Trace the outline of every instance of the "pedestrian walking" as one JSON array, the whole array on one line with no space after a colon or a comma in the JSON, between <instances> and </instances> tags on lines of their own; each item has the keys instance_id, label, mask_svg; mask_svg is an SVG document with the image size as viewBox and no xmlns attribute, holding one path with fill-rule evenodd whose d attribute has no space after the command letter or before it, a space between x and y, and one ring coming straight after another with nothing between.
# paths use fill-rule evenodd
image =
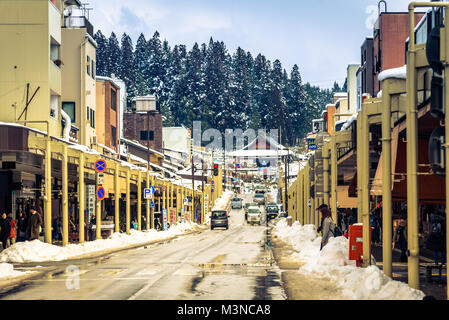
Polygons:
<instances>
[{"instance_id":1,"label":"pedestrian walking","mask_svg":"<svg viewBox=\"0 0 449 320\"><path fill-rule=\"evenodd\" d=\"M60 224L58 218L54 218L52 222L52 240L53 242L62 240L62 238L60 235Z\"/></svg>"},{"instance_id":2,"label":"pedestrian walking","mask_svg":"<svg viewBox=\"0 0 449 320\"><path fill-rule=\"evenodd\" d=\"M30 241L34 240L39 239L42 222L42 219L35 207L31 207L30 210L31 214L29 218L27 229L27 234Z\"/></svg>"},{"instance_id":3,"label":"pedestrian walking","mask_svg":"<svg viewBox=\"0 0 449 320\"><path fill-rule=\"evenodd\" d=\"M431 213L429 221L430 223L429 232L426 241L426 247L433 251L434 261L436 265L439 263L439 255L441 252L441 263L444 264L446 263L446 229L445 227L446 223L444 218L439 214L435 213Z\"/></svg>"},{"instance_id":4,"label":"pedestrian walking","mask_svg":"<svg viewBox=\"0 0 449 320\"><path fill-rule=\"evenodd\" d=\"M357 209L352 209L350 215L349 214L349 219L348 224L351 225L352 225L358 222L357 211Z\"/></svg>"},{"instance_id":5,"label":"pedestrian walking","mask_svg":"<svg viewBox=\"0 0 449 320\"><path fill-rule=\"evenodd\" d=\"M400 257L401 262L407 262L407 255L406 255L408 243L407 245L407 222L404 216L399 221L398 225L396 228L393 238L394 247L397 248L401 249L401 259Z\"/></svg>"},{"instance_id":6,"label":"pedestrian walking","mask_svg":"<svg viewBox=\"0 0 449 320\"><path fill-rule=\"evenodd\" d=\"M0 234L0 240L2 243L2 247L4 251L7 247L8 238L9 238L11 230L11 226L10 222L7 218L7 214L5 213L3 213L0 220L0 229L1 227Z\"/></svg>"},{"instance_id":7,"label":"pedestrian walking","mask_svg":"<svg viewBox=\"0 0 449 320\"><path fill-rule=\"evenodd\" d=\"M9 242L8 246L12 246L16 241L16 229L17 225L16 221L13 217L12 213L9 213L8 217L8 221L9 221L11 227L10 231Z\"/></svg>"},{"instance_id":8,"label":"pedestrian walking","mask_svg":"<svg viewBox=\"0 0 449 320\"><path fill-rule=\"evenodd\" d=\"M380 243L380 228L381 226L380 221L380 217L379 208L377 208L371 213L370 218L370 227L373 228L372 231L372 239L371 237L372 247L374 247L379 241Z\"/></svg>"},{"instance_id":9,"label":"pedestrian walking","mask_svg":"<svg viewBox=\"0 0 449 320\"><path fill-rule=\"evenodd\" d=\"M96 217L97 216L93 215L90 221L88 229L89 229L89 239L90 241L94 241L96 229L95 230L93 226L96 226Z\"/></svg>"},{"instance_id":10,"label":"pedestrian walking","mask_svg":"<svg viewBox=\"0 0 449 320\"><path fill-rule=\"evenodd\" d=\"M322 238L320 250L327 244L331 235L334 235L336 227L334 222L332 220L331 216L331 212L326 204L321 204L316 210L320 211L322 216L321 224L320 228L319 228L322 233Z\"/></svg>"},{"instance_id":11,"label":"pedestrian walking","mask_svg":"<svg viewBox=\"0 0 449 320\"><path fill-rule=\"evenodd\" d=\"M17 242L22 242L26 240L27 219L26 215L24 212L20 212L19 215L17 223Z\"/></svg>"}]
</instances>

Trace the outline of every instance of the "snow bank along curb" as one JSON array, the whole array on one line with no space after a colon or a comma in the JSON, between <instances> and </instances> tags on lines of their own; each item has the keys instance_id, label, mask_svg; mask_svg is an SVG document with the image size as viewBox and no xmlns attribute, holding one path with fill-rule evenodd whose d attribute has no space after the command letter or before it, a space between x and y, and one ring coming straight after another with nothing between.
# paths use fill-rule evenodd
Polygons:
<instances>
[{"instance_id":1,"label":"snow bank along curb","mask_svg":"<svg viewBox=\"0 0 449 320\"><path fill-rule=\"evenodd\" d=\"M185 235L194 232L200 228L195 224L186 222L177 224L166 231L157 232L156 230L142 231L131 230L131 234L115 233L107 239L101 239L81 244L70 244L64 247L61 247L44 243L38 240L22 242L17 243L0 253L0 262L24 263L29 262L44 262L74 260L96 257L115 252L134 248L154 243L173 239L180 235Z\"/></svg>"},{"instance_id":2,"label":"snow bank along curb","mask_svg":"<svg viewBox=\"0 0 449 320\"><path fill-rule=\"evenodd\" d=\"M34 279L40 277L49 272L51 268L40 268L36 271L18 271L14 269L12 264L4 263L0 263L0 289L4 289L4 288L16 286L24 281Z\"/></svg>"},{"instance_id":3,"label":"snow bank along curb","mask_svg":"<svg viewBox=\"0 0 449 320\"><path fill-rule=\"evenodd\" d=\"M308 225L302 226L299 222L295 222L290 228L288 225L286 219L282 219L274 226L273 231L274 235L291 245L296 252L293 254L294 258L299 259L304 264L299 268L299 272L311 276L328 278L336 282L343 294L342 299L357 300L421 300L426 295L422 292L411 288L405 283L393 280L385 275L378 267L373 265L366 268L357 268L354 261L348 260L349 245L349 241L344 237L331 238L326 246L320 251L321 238L317 233L314 225Z\"/></svg>"}]
</instances>

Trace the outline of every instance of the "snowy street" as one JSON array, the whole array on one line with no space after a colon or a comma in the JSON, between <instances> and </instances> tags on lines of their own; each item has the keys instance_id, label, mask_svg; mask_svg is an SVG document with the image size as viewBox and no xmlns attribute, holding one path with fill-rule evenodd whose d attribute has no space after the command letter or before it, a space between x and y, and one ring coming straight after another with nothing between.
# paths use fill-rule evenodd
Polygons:
<instances>
[{"instance_id":1,"label":"snowy street","mask_svg":"<svg viewBox=\"0 0 449 320\"><path fill-rule=\"evenodd\" d=\"M281 285L279 269L274 266L270 249L266 246L267 226L250 226L245 223L243 209L230 211L230 230L220 229L198 231L164 242L143 247L110 254L100 258L66 262L40 263L45 266L52 265L54 269L42 277L25 281L21 285L11 289L4 289L0 294L1 299L46 299L69 300L83 299L92 300L100 299L127 300L143 299L194 300L209 299L213 300L226 299L258 300L273 299L285 299L286 297ZM244 195L245 201L253 195ZM28 268L34 264L27 263ZM14 267L25 266L19 264Z\"/></svg>"}]
</instances>

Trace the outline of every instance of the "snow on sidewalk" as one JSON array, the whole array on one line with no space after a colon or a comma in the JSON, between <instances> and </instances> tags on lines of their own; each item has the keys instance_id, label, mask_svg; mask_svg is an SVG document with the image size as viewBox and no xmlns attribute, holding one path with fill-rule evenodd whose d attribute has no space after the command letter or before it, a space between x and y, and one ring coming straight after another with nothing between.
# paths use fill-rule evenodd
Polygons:
<instances>
[{"instance_id":1,"label":"snow on sidewalk","mask_svg":"<svg viewBox=\"0 0 449 320\"><path fill-rule=\"evenodd\" d=\"M377 266L373 265L366 268L357 268L354 261L348 260L349 246L349 240L344 237L331 238L326 246L320 251L321 236L318 235L314 225L308 225L302 226L299 222L295 222L290 228L288 225L286 219L282 219L275 226L273 230L275 235L285 242L291 245L296 252L292 254L295 259L298 259L304 263L299 269L300 273L313 277L327 278L333 280L341 289L342 295L341 300L421 300L426 295L422 292L411 288L405 283L393 280L385 275Z\"/></svg>"},{"instance_id":2,"label":"snow on sidewalk","mask_svg":"<svg viewBox=\"0 0 449 320\"><path fill-rule=\"evenodd\" d=\"M33 273L32 271L20 271L14 270L14 268L12 264L6 263L0 263L0 280L8 280L22 276L26 274Z\"/></svg>"},{"instance_id":3,"label":"snow on sidewalk","mask_svg":"<svg viewBox=\"0 0 449 320\"><path fill-rule=\"evenodd\" d=\"M61 261L81 256L87 254L97 253L105 250L125 248L134 245L144 244L152 241L168 239L174 236L183 234L189 231L196 229L199 225L192 223L187 222L179 223L171 227L165 231L157 231L153 229L146 231L139 231L132 229L130 235L123 233L114 233L107 239L101 239L80 244L70 244L64 247L49 244L36 240L16 243L0 253L0 262L20 263L29 262Z\"/></svg>"}]
</instances>

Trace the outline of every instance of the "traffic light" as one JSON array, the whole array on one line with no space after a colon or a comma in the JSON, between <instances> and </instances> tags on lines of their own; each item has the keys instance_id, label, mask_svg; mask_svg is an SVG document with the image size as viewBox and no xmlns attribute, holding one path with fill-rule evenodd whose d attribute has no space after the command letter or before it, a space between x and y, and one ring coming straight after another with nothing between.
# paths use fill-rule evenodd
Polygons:
<instances>
[{"instance_id":1,"label":"traffic light","mask_svg":"<svg viewBox=\"0 0 449 320\"><path fill-rule=\"evenodd\" d=\"M264 180L267 180L268 176L267 175L267 169L264 169L263 172L263 176Z\"/></svg>"},{"instance_id":2,"label":"traffic light","mask_svg":"<svg viewBox=\"0 0 449 320\"><path fill-rule=\"evenodd\" d=\"M218 166L219 168L218 164L214 164L213 166L213 170L214 176L218 176Z\"/></svg>"}]
</instances>

